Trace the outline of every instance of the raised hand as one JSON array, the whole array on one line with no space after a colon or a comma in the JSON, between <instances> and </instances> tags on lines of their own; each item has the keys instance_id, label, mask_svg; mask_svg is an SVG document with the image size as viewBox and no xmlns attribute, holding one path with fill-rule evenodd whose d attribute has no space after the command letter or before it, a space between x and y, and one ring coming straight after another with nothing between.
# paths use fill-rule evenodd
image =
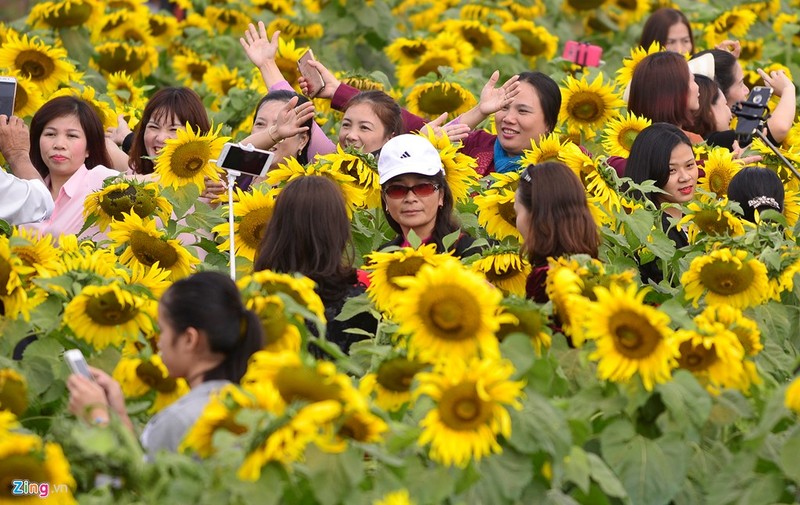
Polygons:
<instances>
[{"instance_id":1,"label":"raised hand","mask_svg":"<svg viewBox=\"0 0 800 505\"><path fill-rule=\"evenodd\" d=\"M244 37L240 38L240 42L251 62L259 68L268 63L274 61L278 48L279 31L274 32L271 39L267 38L266 28L263 22L259 20L257 29L251 22L245 32Z\"/></svg>"},{"instance_id":2,"label":"raised hand","mask_svg":"<svg viewBox=\"0 0 800 505\"><path fill-rule=\"evenodd\" d=\"M313 118L315 111L313 103L309 101L298 106L297 104L299 97L292 97L278 113L277 124L275 131L275 137L281 139L288 138L308 130L309 128L303 124Z\"/></svg>"},{"instance_id":3,"label":"raised hand","mask_svg":"<svg viewBox=\"0 0 800 505\"><path fill-rule=\"evenodd\" d=\"M445 134L453 144L467 137L471 129L468 124L456 123L443 124L446 120L448 116L448 113L444 113L426 124L421 130L422 133L426 134L432 131L434 135L438 137Z\"/></svg>"},{"instance_id":4,"label":"raised hand","mask_svg":"<svg viewBox=\"0 0 800 505\"><path fill-rule=\"evenodd\" d=\"M510 104L519 92L519 88L518 75L513 76L509 79L499 88L494 87L499 79L499 71L494 71L489 79L482 89L478 106L481 113L487 116L500 110L504 107Z\"/></svg>"},{"instance_id":5,"label":"raised hand","mask_svg":"<svg viewBox=\"0 0 800 505\"><path fill-rule=\"evenodd\" d=\"M127 122L124 118L123 113L118 116L118 127L111 127L107 128L106 133L106 137L113 141L117 146L121 146L126 137L132 132Z\"/></svg>"},{"instance_id":6,"label":"raised hand","mask_svg":"<svg viewBox=\"0 0 800 505\"><path fill-rule=\"evenodd\" d=\"M737 40L724 40L714 47L717 49L724 50L730 52L734 57L739 58L741 51L741 43Z\"/></svg>"},{"instance_id":7,"label":"raised hand","mask_svg":"<svg viewBox=\"0 0 800 505\"><path fill-rule=\"evenodd\" d=\"M779 97L783 96L785 90L789 89L794 93L794 84L785 73L783 70L777 70L773 71L768 74L762 69L756 69L766 85L773 89L774 94Z\"/></svg>"}]
</instances>

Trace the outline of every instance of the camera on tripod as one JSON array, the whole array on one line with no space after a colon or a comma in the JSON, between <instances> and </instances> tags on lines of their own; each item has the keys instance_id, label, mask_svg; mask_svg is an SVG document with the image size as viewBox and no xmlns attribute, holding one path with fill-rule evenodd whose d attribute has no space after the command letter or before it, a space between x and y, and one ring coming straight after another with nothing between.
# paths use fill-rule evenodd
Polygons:
<instances>
[{"instance_id":1,"label":"camera on tripod","mask_svg":"<svg viewBox=\"0 0 800 505\"><path fill-rule=\"evenodd\" d=\"M769 118L769 112L767 104L772 94L772 88L758 86L753 88L745 101L736 103L732 109L733 113L738 118L735 132L736 138L741 146L748 145L751 141L756 132L764 128L764 122Z\"/></svg>"}]
</instances>

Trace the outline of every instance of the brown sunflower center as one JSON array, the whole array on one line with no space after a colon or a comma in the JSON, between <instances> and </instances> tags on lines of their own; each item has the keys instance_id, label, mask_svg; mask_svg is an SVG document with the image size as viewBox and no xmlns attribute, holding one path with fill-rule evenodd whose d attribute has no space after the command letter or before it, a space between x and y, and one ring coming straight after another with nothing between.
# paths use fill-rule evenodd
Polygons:
<instances>
[{"instance_id":1,"label":"brown sunflower center","mask_svg":"<svg viewBox=\"0 0 800 505\"><path fill-rule=\"evenodd\" d=\"M147 233L136 230L131 233L130 238L130 246L133 254L139 262L147 266L151 266L158 260L160 268L169 269L178 261L178 253L169 243L159 238L153 237Z\"/></svg>"},{"instance_id":2,"label":"brown sunflower center","mask_svg":"<svg viewBox=\"0 0 800 505\"><path fill-rule=\"evenodd\" d=\"M660 344L662 337L659 331L637 313L624 310L616 314L610 324L610 330L616 350L627 358L637 360L647 358Z\"/></svg>"},{"instance_id":3,"label":"brown sunflower center","mask_svg":"<svg viewBox=\"0 0 800 505\"><path fill-rule=\"evenodd\" d=\"M370 434L370 429L366 422L358 416L350 416L345 421L339 430L338 435L344 438L360 441L368 441Z\"/></svg>"},{"instance_id":4,"label":"brown sunflower center","mask_svg":"<svg viewBox=\"0 0 800 505\"><path fill-rule=\"evenodd\" d=\"M451 86L446 87L438 83L422 92L419 98L419 109L426 114L437 116L445 112L452 112L458 109L464 104L465 99L456 87Z\"/></svg>"},{"instance_id":5,"label":"brown sunflower center","mask_svg":"<svg viewBox=\"0 0 800 505\"><path fill-rule=\"evenodd\" d=\"M49 482L51 477L47 471L43 460L32 454L13 454L0 459L0 498L3 502L12 503L16 501L24 500L26 498L11 494L14 487L12 480L26 480L30 482L42 483Z\"/></svg>"},{"instance_id":6,"label":"brown sunflower center","mask_svg":"<svg viewBox=\"0 0 800 505\"><path fill-rule=\"evenodd\" d=\"M538 336L542 328L542 315L536 310L530 310L510 309L506 307L507 312L513 314L518 320L518 324L506 323L501 323L500 327L497 333L497 338L501 341L506 337L512 333L519 332L534 337Z\"/></svg>"},{"instance_id":7,"label":"brown sunflower center","mask_svg":"<svg viewBox=\"0 0 800 505\"><path fill-rule=\"evenodd\" d=\"M238 229L238 234L242 241L250 248L256 251L259 250L263 233L272 215L272 208L268 207L263 207L252 210L240 218Z\"/></svg>"},{"instance_id":8,"label":"brown sunflower center","mask_svg":"<svg viewBox=\"0 0 800 505\"><path fill-rule=\"evenodd\" d=\"M7 410L18 416L22 415L28 406L27 387L21 376L8 375L8 371L4 372L0 372L0 409Z\"/></svg>"},{"instance_id":9,"label":"brown sunflower center","mask_svg":"<svg viewBox=\"0 0 800 505\"><path fill-rule=\"evenodd\" d=\"M27 266L33 266L42 263L42 258L40 258L33 246L21 246L14 248L14 252L23 262Z\"/></svg>"},{"instance_id":10,"label":"brown sunflower center","mask_svg":"<svg viewBox=\"0 0 800 505\"><path fill-rule=\"evenodd\" d=\"M45 23L52 27L58 28L63 27L79 26L85 23L89 18L92 13L92 6L86 3L74 3L66 5L61 9L55 11L44 17Z\"/></svg>"},{"instance_id":11,"label":"brown sunflower center","mask_svg":"<svg viewBox=\"0 0 800 505\"><path fill-rule=\"evenodd\" d=\"M394 289L401 290L406 289L395 282L398 277L413 276L417 274L422 265L426 263L424 259L420 257L408 257L401 261L399 260L394 260L387 265L386 272L387 279Z\"/></svg>"},{"instance_id":12,"label":"brown sunflower center","mask_svg":"<svg viewBox=\"0 0 800 505\"><path fill-rule=\"evenodd\" d=\"M527 31L519 30L511 33L520 39L520 52L524 55L530 57L538 56L544 53L547 47L544 41L539 37L534 34Z\"/></svg>"},{"instance_id":13,"label":"brown sunflower center","mask_svg":"<svg viewBox=\"0 0 800 505\"><path fill-rule=\"evenodd\" d=\"M395 392L408 392L414 377L424 366L423 364L415 361L411 361L404 358L397 358L383 362L379 367L376 374L376 382L381 385L384 389Z\"/></svg>"},{"instance_id":14,"label":"brown sunflower center","mask_svg":"<svg viewBox=\"0 0 800 505\"><path fill-rule=\"evenodd\" d=\"M713 345L707 349L701 345L694 346L691 342L687 341L680 344L679 348L680 356L678 359L679 366L693 372L699 372L709 369L718 359Z\"/></svg>"},{"instance_id":15,"label":"brown sunflower center","mask_svg":"<svg viewBox=\"0 0 800 505\"><path fill-rule=\"evenodd\" d=\"M96 48L98 54L95 61L100 69L107 73L125 72L130 75L134 74L140 70L148 60L148 53L146 48L124 43L112 43Z\"/></svg>"},{"instance_id":16,"label":"brown sunflower center","mask_svg":"<svg viewBox=\"0 0 800 505\"><path fill-rule=\"evenodd\" d=\"M498 205L497 210L498 214L505 222L514 227L516 226L516 213L514 209L514 201L508 201L510 202L505 202Z\"/></svg>"},{"instance_id":17,"label":"brown sunflower center","mask_svg":"<svg viewBox=\"0 0 800 505\"><path fill-rule=\"evenodd\" d=\"M416 79L423 77L432 72L438 74L438 68L441 66L453 67L453 63L449 58L442 56L434 56L422 62L418 68L414 70L413 77Z\"/></svg>"},{"instance_id":18,"label":"brown sunflower center","mask_svg":"<svg viewBox=\"0 0 800 505\"><path fill-rule=\"evenodd\" d=\"M727 296L736 294L747 290L753 282L755 273L749 265L745 264L739 266L732 262L717 261L708 264L703 267L700 273L700 278L702 285L712 292L721 295Z\"/></svg>"},{"instance_id":19,"label":"brown sunflower center","mask_svg":"<svg viewBox=\"0 0 800 505\"><path fill-rule=\"evenodd\" d=\"M323 378L318 375L315 370L303 367L282 367L275 377L274 382L281 396L287 404L300 400L313 402L336 399L340 397L340 388L338 385L324 382Z\"/></svg>"},{"instance_id":20,"label":"brown sunflower center","mask_svg":"<svg viewBox=\"0 0 800 505\"><path fill-rule=\"evenodd\" d=\"M636 138L640 132L638 129L632 128L624 128L620 133L618 137L619 142L621 146L630 151L633 143Z\"/></svg>"},{"instance_id":21,"label":"brown sunflower center","mask_svg":"<svg viewBox=\"0 0 800 505\"><path fill-rule=\"evenodd\" d=\"M210 150L207 144L201 141L193 141L176 147L170 158L170 168L174 175L180 178L186 179L190 179L196 176L205 166L208 162L210 155Z\"/></svg>"},{"instance_id":22,"label":"brown sunflower center","mask_svg":"<svg viewBox=\"0 0 800 505\"><path fill-rule=\"evenodd\" d=\"M595 122L602 118L605 112L605 106L601 97L594 93L588 92L579 92L572 96L568 109L570 117L582 122L591 123Z\"/></svg>"},{"instance_id":23,"label":"brown sunflower center","mask_svg":"<svg viewBox=\"0 0 800 505\"><path fill-rule=\"evenodd\" d=\"M20 72L34 81L41 81L47 79L53 72L55 68L55 64L51 57L38 50L23 50L18 55L15 61L15 66L20 69Z\"/></svg>"},{"instance_id":24,"label":"brown sunflower center","mask_svg":"<svg viewBox=\"0 0 800 505\"><path fill-rule=\"evenodd\" d=\"M567 0L567 4L574 9L578 11L584 11L593 10L600 7L606 0Z\"/></svg>"},{"instance_id":25,"label":"brown sunflower center","mask_svg":"<svg viewBox=\"0 0 800 505\"><path fill-rule=\"evenodd\" d=\"M697 213L696 213L692 222L701 230L705 233L711 235L721 235L730 231L727 220L724 216L713 210L703 210Z\"/></svg>"},{"instance_id":26,"label":"brown sunflower center","mask_svg":"<svg viewBox=\"0 0 800 505\"><path fill-rule=\"evenodd\" d=\"M486 27L476 25L463 27L461 31L462 37L468 42L477 50L479 50L492 47L492 40Z\"/></svg>"},{"instance_id":27,"label":"brown sunflower center","mask_svg":"<svg viewBox=\"0 0 800 505\"><path fill-rule=\"evenodd\" d=\"M176 379L165 375L161 369L153 363L149 361L145 361L138 365L136 369L136 374L139 379L153 389L161 393L173 393L177 388L177 383Z\"/></svg>"},{"instance_id":28,"label":"brown sunflower center","mask_svg":"<svg viewBox=\"0 0 800 505\"><path fill-rule=\"evenodd\" d=\"M455 385L443 393L438 408L441 420L445 425L454 430L463 431L473 430L487 422L491 416L491 404L480 399L477 392L475 383L468 382Z\"/></svg>"},{"instance_id":29,"label":"brown sunflower center","mask_svg":"<svg viewBox=\"0 0 800 505\"><path fill-rule=\"evenodd\" d=\"M442 286L434 292L426 292L422 297L419 312L426 328L437 338L448 341L461 341L473 339L475 332L481 321L481 307L470 293L466 293L461 289L448 286Z\"/></svg>"},{"instance_id":30,"label":"brown sunflower center","mask_svg":"<svg viewBox=\"0 0 800 505\"><path fill-rule=\"evenodd\" d=\"M280 341L284 335L289 324L285 316L282 305L275 303L268 303L259 311L258 315L264 330L265 340L265 348Z\"/></svg>"},{"instance_id":31,"label":"brown sunflower center","mask_svg":"<svg viewBox=\"0 0 800 505\"><path fill-rule=\"evenodd\" d=\"M123 324L131 320L137 315L138 311L136 307L125 303L120 303L114 292L107 292L100 295L94 296L87 301L86 308L86 312L93 322L99 325L106 326L115 326Z\"/></svg>"}]
</instances>

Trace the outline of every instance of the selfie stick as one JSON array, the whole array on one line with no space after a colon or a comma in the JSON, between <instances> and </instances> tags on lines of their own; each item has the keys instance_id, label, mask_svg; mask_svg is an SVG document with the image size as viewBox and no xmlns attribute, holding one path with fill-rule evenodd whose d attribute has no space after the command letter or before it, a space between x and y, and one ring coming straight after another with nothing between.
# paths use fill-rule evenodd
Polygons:
<instances>
[{"instance_id":1,"label":"selfie stick","mask_svg":"<svg viewBox=\"0 0 800 505\"><path fill-rule=\"evenodd\" d=\"M788 169L800 180L800 173L794 166L766 136L763 132L764 126L769 116L765 114L767 110L766 106L762 104L750 101L736 103L733 112L739 118L756 121L755 126L752 132L746 130L742 131L738 125L735 132L737 139L741 142L749 142L753 135L757 136L763 143L769 147L782 163ZM762 114L752 114L744 111L744 106L748 106L755 109L762 109Z\"/></svg>"},{"instance_id":2,"label":"selfie stick","mask_svg":"<svg viewBox=\"0 0 800 505\"><path fill-rule=\"evenodd\" d=\"M787 167L800 181L800 173L794 166L780 151L764 134L759 127L755 132L755 133L777 156L786 168Z\"/></svg>"},{"instance_id":3,"label":"selfie stick","mask_svg":"<svg viewBox=\"0 0 800 505\"><path fill-rule=\"evenodd\" d=\"M234 237L234 187L236 179L241 173L237 171L229 169L225 169L227 174L228 194L228 200L229 210L228 214L229 228L230 274L231 279L235 282L236 280L235 256Z\"/></svg>"}]
</instances>

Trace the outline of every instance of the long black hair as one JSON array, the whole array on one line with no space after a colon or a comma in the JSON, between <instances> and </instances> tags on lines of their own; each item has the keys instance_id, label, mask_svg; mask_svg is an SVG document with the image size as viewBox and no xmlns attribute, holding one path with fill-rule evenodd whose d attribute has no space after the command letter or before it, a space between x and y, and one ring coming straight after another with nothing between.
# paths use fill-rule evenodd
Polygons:
<instances>
[{"instance_id":1,"label":"long black hair","mask_svg":"<svg viewBox=\"0 0 800 505\"><path fill-rule=\"evenodd\" d=\"M227 380L238 383L246 371L248 361L251 355L262 349L264 344L262 324L256 314L244 307L240 293L236 285L228 276L215 272L208 271L196 273L189 277L177 281L169 287L160 300L167 323L177 335L192 327L206 336L210 351L225 355L221 363L204 374L203 381L218 380Z\"/></svg>"}]
</instances>

